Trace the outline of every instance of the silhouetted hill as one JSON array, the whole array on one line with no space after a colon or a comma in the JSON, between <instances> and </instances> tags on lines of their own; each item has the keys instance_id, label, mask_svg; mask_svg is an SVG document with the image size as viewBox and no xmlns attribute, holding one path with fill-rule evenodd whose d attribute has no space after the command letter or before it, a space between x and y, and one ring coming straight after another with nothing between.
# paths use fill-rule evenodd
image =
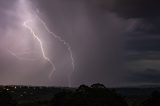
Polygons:
<instances>
[{"instance_id":1,"label":"silhouetted hill","mask_svg":"<svg viewBox=\"0 0 160 106\"><path fill-rule=\"evenodd\" d=\"M119 95L114 91L110 89L107 89L104 85L100 84L94 84L90 86L82 85L74 91L67 91L61 92L55 95L55 96L51 102L51 105L49 106L128 106L128 105L123 97Z\"/></svg>"},{"instance_id":2,"label":"silhouetted hill","mask_svg":"<svg viewBox=\"0 0 160 106\"><path fill-rule=\"evenodd\" d=\"M13 101L9 103L15 103L15 101L17 102L18 106L49 106L52 100L52 104L55 99L57 99L57 95L61 95L61 97L63 97L66 103L66 100L68 98L71 100L67 100L67 102L73 101L77 101L77 103L82 100L87 101L89 100L87 99L94 101L92 97L97 97L96 101L99 103L100 101L105 103L108 99L106 99L107 98L111 99L110 101L114 102L118 100L121 101L126 101L129 105L130 106L138 106L143 103L147 100L151 98L153 96L151 96L154 91L160 92L160 87L146 86L145 87L139 86L141 87L136 86L132 87L114 88L106 88L102 85L99 85L97 89L95 84L90 87L88 87L84 85L82 85L78 88L52 87L46 87L20 86L0 86L0 97L3 98L4 95L3 94L7 95L9 94L10 96L6 98L10 98L11 99L7 101ZM5 94L4 91L8 93ZM117 99L117 98L121 98L122 99ZM61 99L58 100L62 101ZM101 98L101 99L97 99L99 98ZM103 98L105 98L104 101ZM5 100L1 99L2 100L4 101Z\"/></svg>"},{"instance_id":3,"label":"silhouetted hill","mask_svg":"<svg viewBox=\"0 0 160 106\"><path fill-rule=\"evenodd\" d=\"M140 104L140 106L160 106L160 92L158 91L154 91L149 97L149 98L145 100L145 101Z\"/></svg>"}]
</instances>

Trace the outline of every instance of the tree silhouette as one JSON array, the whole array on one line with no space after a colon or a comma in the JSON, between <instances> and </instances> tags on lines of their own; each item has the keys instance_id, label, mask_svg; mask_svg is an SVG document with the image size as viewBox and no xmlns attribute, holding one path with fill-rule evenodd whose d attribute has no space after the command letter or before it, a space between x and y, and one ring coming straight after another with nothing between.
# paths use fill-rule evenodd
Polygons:
<instances>
[{"instance_id":1,"label":"tree silhouette","mask_svg":"<svg viewBox=\"0 0 160 106\"><path fill-rule=\"evenodd\" d=\"M103 88L101 89L107 88L102 84L99 83L91 85L91 88Z\"/></svg>"},{"instance_id":2,"label":"tree silhouette","mask_svg":"<svg viewBox=\"0 0 160 106\"><path fill-rule=\"evenodd\" d=\"M56 95L55 96L52 101L51 106L128 106L124 99L120 96L118 95L114 92L109 90L110 89L105 88L105 86L101 84L94 84L90 87L86 86L87 85L82 85L77 89L74 91L66 92L68 91L59 93Z\"/></svg>"},{"instance_id":3,"label":"tree silhouette","mask_svg":"<svg viewBox=\"0 0 160 106\"><path fill-rule=\"evenodd\" d=\"M139 105L142 106L160 106L160 92L156 91L154 91L149 99L148 99L141 104Z\"/></svg>"}]
</instances>

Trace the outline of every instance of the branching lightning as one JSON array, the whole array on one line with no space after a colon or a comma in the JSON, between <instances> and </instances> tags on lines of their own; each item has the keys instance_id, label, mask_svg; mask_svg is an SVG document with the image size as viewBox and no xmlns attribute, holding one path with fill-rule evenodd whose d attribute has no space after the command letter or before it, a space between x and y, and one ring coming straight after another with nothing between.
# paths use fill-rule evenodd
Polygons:
<instances>
[{"instance_id":1,"label":"branching lightning","mask_svg":"<svg viewBox=\"0 0 160 106\"><path fill-rule=\"evenodd\" d=\"M51 61L49 57L47 57L44 49L43 44L41 40L38 36L34 31L32 28L33 27L31 27L27 24L32 22L32 20L26 20L28 21L24 21L23 26L24 24L24 27L28 29L36 40L37 40L40 46L40 47L42 54L43 58L47 61L52 65L52 70L50 74L49 73L49 78L51 78L53 74L54 71L56 70L55 67L54 63Z\"/></svg>"},{"instance_id":2,"label":"branching lightning","mask_svg":"<svg viewBox=\"0 0 160 106\"><path fill-rule=\"evenodd\" d=\"M32 26L32 23L34 23L34 19L38 19L38 20L42 25L47 33L56 39L64 45L67 49L70 56L71 63L73 71L75 70L75 65L73 53L72 49L69 43L64 40L64 39L57 35L49 29L49 28L44 20L36 14L34 15L30 14L32 13L30 12L35 13L31 10L30 10L29 6L26 1L27 0L19 0L19 1L21 7L19 8L23 10L25 14L23 18L22 16L23 22L22 20L23 25L31 34L36 40L38 42L41 52L42 58L46 61L52 66L52 70L49 74L48 76L50 80L53 74L56 69L53 61L47 56L46 51L44 47L44 46L43 42L39 36L35 31ZM14 53L13 51L9 50L8 51L9 53L17 58L17 59L21 60L34 61L34 59L26 58L25 58L22 56L23 54L22 55ZM70 80L71 80L70 77L71 73L68 74L70 74L68 79L69 83L69 87L71 85ZM22 15L21 12L20 14ZM36 21L37 23L37 20Z\"/></svg>"},{"instance_id":3,"label":"branching lightning","mask_svg":"<svg viewBox=\"0 0 160 106\"><path fill-rule=\"evenodd\" d=\"M50 30L45 22L37 15L37 16L39 20L43 25L47 32L53 36L53 37L57 39L64 44L67 48L69 52L72 64L73 72L75 68L75 65L72 51L71 47L68 42L67 42L59 36L57 36L54 32L50 31Z\"/></svg>"}]
</instances>

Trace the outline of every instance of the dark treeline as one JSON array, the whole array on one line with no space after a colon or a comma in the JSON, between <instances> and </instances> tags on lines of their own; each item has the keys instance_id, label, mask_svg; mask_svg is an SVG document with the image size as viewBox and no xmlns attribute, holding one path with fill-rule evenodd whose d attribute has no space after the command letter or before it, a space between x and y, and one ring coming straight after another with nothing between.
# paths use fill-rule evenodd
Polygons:
<instances>
[{"instance_id":1,"label":"dark treeline","mask_svg":"<svg viewBox=\"0 0 160 106\"><path fill-rule=\"evenodd\" d=\"M111 90L105 88L104 85L100 84L95 84L90 87L83 85L82 85L77 89L75 91L67 92L66 91L56 94L52 101L51 100L52 106L127 106L127 104L124 99L124 98L118 95L113 91L109 91Z\"/></svg>"},{"instance_id":2,"label":"dark treeline","mask_svg":"<svg viewBox=\"0 0 160 106\"><path fill-rule=\"evenodd\" d=\"M36 100L32 100L28 103L26 102L20 102L20 99L16 99L14 95L13 94L12 95L13 89L11 93L9 89L1 89L0 92L0 106L160 106L160 94L158 91L154 91L149 97L146 97L149 99L146 99L140 103L138 104L129 104L126 99L126 97L122 96L118 93L117 93L115 89L109 89L104 86L105 85L99 84L94 84L90 86L82 85L76 89L72 89L66 88L68 89L63 89L59 90L56 94L52 94L53 93L45 89L46 92L51 93L52 96L53 97L49 100L46 100L46 96L43 97L43 99L35 101ZM31 88L27 88L31 91L28 92L33 92L33 93L32 97L36 97L34 93L34 92L41 93L43 93L41 92L37 92L42 89L36 88L35 87L33 91L30 89ZM43 94L38 94L43 96L44 93L44 91ZM24 95L23 99L26 99ZM30 98L32 96L27 96ZM28 94L25 91L26 95ZM20 90L19 88L17 92ZM25 88L20 88L23 89ZM52 88L47 88L50 89ZM25 89L26 91L26 88Z\"/></svg>"}]
</instances>

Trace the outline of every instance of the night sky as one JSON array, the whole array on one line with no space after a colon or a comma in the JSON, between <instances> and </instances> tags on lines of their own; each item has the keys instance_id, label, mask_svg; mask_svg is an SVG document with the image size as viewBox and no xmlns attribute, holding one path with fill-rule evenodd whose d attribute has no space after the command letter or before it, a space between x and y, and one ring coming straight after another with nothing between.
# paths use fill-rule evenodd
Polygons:
<instances>
[{"instance_id":1,"label":"night sky","mask_svg":"<svg viewBox=\"0 0 160 106\"><path fill-rule=\"evenodd\" d=\"M0 75L0 84L5 85L28 85L59 86L77 86L81 84L85 84L102 83L109 87L118 86L124 86L154 84L158 84L160 81L160 29L160 20L159 22L160 14L160 9L158 0L91 0L0 0ZM46 55L49 57L54 64L56 69L50 79L48 76L51 73L52 67L42 56L41 50L39 44L29 31L21 24L29 18L31 18L34 22L29 24L42 41ZM46 24L48 28L70 45L73 54L75 69L72 68L72 61L70 57L70 54L67 48L64 44L47 32L42 23L38 20L37 16L41 18Z\"/></svg>"}]
</instances>

